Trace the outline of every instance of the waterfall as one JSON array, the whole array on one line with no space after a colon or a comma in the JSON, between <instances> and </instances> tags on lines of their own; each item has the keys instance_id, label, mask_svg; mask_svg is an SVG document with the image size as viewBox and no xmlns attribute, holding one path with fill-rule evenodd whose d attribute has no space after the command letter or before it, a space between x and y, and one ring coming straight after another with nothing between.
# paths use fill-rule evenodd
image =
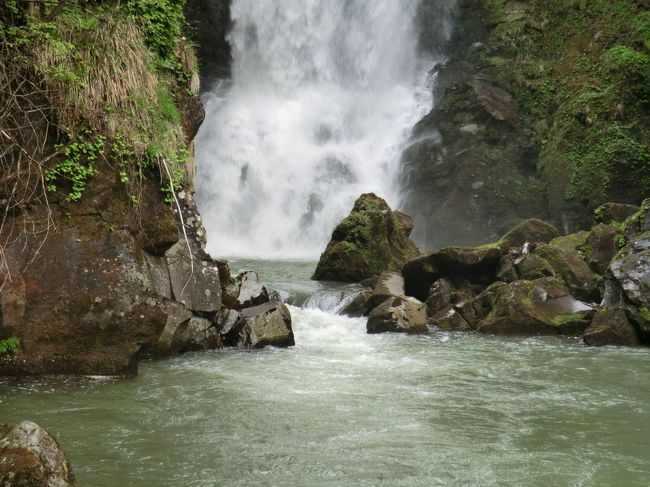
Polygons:
<instances>
[{"instance_id":1,"label":"waterfall","mask_svg":"<svg viewBox=\"0 0 650 487\"><path fill-rule=\"evenodd\" d=\"M432 107L431 60L418 55L416 21L420 0L231 0L233 27L229 37L233 56L232 79L227 86L220 84L205 96L206 119L197 137L197 158L196 197L208 234L208 250L212 255L266 258L316 258L325 246L336 223L348 213L355 199L363 192L375 192L394 206L398 203L397 184L400 153L412 127Z\"/></svg>"}]
</instances>

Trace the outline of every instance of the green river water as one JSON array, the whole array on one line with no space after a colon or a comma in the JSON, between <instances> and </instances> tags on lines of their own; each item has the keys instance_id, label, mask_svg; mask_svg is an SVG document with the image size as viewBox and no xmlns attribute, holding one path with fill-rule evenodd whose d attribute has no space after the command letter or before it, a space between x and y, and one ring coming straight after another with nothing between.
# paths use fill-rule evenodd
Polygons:
<instances>
[{"instance_id":1,"label":"green river water","mask_svg":"<svg viewBox=\"0 0 650 487\"><path fill-rule=\"evenodd\" d=\"M32 419L57 436L68 455L81 486L478 486L649 486L650 480L650 354L647 349L587 348L578 340L555 338L505 338L437 332L424 336L366 335L364 320L341 317L327 311L291 306L296 346L287 350L217 351L190 354L171 360L141 363L139 376L133 380L84 379L78 380L51 379L0 385L0 412L3 423ZM336 291L308 280L314 263L241 262L232 264L258 269L267 284L289 296L289 302L300 304L315 291Z\"/></svg>"}]
</instances>

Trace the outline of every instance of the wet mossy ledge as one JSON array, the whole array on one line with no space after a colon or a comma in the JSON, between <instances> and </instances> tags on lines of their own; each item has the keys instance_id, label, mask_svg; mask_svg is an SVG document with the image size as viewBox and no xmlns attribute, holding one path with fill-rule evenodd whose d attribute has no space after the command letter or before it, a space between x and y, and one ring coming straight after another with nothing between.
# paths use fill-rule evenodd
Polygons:
<instances>
[{"instance_id":1,"label":"wet mossy ledge","mask_svg":"<svg viewBox=\"0 0 650 487\"><path fill-rule=\"evenodd\" d=\"M429 249L454 244L474 245L492 241L521 219L533 216L550 221L565 233L589 229L593 210L607 201L637 205L650 193L650 14L647 3L631 0L570 0L566 1L460 0L453 38L448 45L449 61L437 68L436 106L413 130L412 144L403 154L402 184L407 195L404 210L415 217L415 240Z\"/></svg>"},{"instance_id":2,"label":"wet mossy ledge","mask_svg":"<svg viewBox=\"0 0 650 487\"><path fill-rule=\"evenodd\" d=\"M252 347L293 345L290 314L284 304L272 301L254 273L231 276L227 262L212 259L205 251L205 230L192 197L193 139L203 118L203 108L197 95L199 87L197 63L185 20L184 3L172 0L141 0L95 2L54 0L40 3L8 1L0 12L0 207L3 217L0 223L0 375L31 375L54 374L133 376L139 360L225 346Z\"/></svg>"},{"instance_id":3,"label":"wet mossy ledge","mask_svg":"<svg viewBox=\"0 0 650 487\"><path fill-rule=\"evenodd\" d=\"M562 236L553 225L538 219L530 219L520 222L497 241L477 247L448 247L411 258L398 271L388 258L372 277L366 273L359 274L357 280L372 287L358 293L352 315L368 315L368 333L390 332L427 333L427 327L448 331L470 331L501 335L558 335L582 337L587 345L650 345L650 199L645 199L641 207L610 203L597 208L591 230ZM348 236L363 233L365 226L363 219L353 216L359 209L356 204L351 215L342 222ZM340 236L335 230L332 241L322 256L319 267L329 268L332 247L338 245ZM332 259L334 270L345 264L355 267L356 259L345 261L339 256ZM355 253L374 252L374 241L364 249ZM390 209L380 214L386 222L390 220ZM358 202L370 196L365 194Z\"/></svg>"}]
</instances>

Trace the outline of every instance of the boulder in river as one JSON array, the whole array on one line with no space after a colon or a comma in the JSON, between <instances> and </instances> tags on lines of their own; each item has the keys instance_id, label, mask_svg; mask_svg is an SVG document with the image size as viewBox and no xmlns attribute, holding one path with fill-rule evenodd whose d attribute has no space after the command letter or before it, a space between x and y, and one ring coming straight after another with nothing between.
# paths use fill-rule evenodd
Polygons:
<instances>
[{"instance_id":1,"label":"boulder in river","mask_svg":"<svg viewBox=\"0 0 650 487\"><path fill-rule=\"evenodd\" d=\"M231 283L225 288L224 301L224 305L229 308L238 310L259 305L270 301L269 293L266 287L262 285L256 272L252 271L244 271L237 275Z\"/></svg>"},{"instance_id":2,"label":"boulder in river","mask_svg":"<svg viewBox=\"0 0 650 487\"><path fill-rule=\"evenodd\" d=\"M384 272L379 277L370 297L365 305L366 314L379 305L391 297L401 296L405 296L404 284L404 280L399 272Z\"/></svg>"},{"instance_id":3,"label":"boulder in river","mask_svg":"<svg viewBox=\"0 0 650 487\"><path fill-rule=\"evenodd\" d=\"M47 431L31 421L24 421L14 426L4 424L0 426L0 484L4 487L73 487L77 485L69 462L59 444Z\"/></svg>"},{"instance_id":4,"label":"boulder in river","mask_svg":"<svg viewBox=\"0 0 650 487\"><path fill-rule=\"evenodd\" d=\"M286 347L295 345L291 316L287 306L280 302L273 301L242 310L237 317L228 316L229 321L225 322L229 329L222 329L222 340L225 345L252 348L262 348L266 346Z\"/></svg>"},{"instance_id":5,"label":"boulder in river","mask_svg":"<svg viewBox=\"0 0 650 487\"><path fill-rule=\"evenodd\" d=\"M426 310L426 305L414 298L410 297L391 297L372 310L368 318L367 325L367 332L371 334L389 332L414 333L424 333L428 332Z\"/></svg>"},{"instance_id":6,"label":"boulder in river","mask_svg":"<svg viewBox=\"0 0 650 487\"><path fill-rule=\"evenodd\" d=\"M405 262L420 254L416 246L409 238L412 225L410 218L402 213L392 211L384 200L371 192L358 198L350 214L336 226L333 232L331 240L321 256L313 276L314 280L322 280L348 282L357 282L380 274L385 271L399 270Z\"/></svg>"},{"instance_id":7,"label":"boulder in river","mask_svg":"<svg viewBox=\"0 0 650 487\"><path fill-rule=\"evenodd\" d=\"M487 289L477 300L488 300L488 315L478 320L477 329L481 333L523 335L551 335L558 334L576 336L581 334L589 324L594 312L592 307L572 296L564 283L556 278L544 278L531 281L519 281L497 284Z\"/></svg>"}]
</instances>

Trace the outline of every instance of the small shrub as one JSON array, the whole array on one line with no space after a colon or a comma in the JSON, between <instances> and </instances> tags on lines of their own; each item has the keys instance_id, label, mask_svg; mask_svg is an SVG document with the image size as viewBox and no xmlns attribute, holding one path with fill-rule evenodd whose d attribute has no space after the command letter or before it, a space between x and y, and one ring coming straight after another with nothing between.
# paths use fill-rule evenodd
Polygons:
<instances>
[{"instance_id":1,"label":"small shrub","mask_svg":"<svg viewBox=\"0 0 650 487\"><path fill-rule=\"evenodd\" d=\"M5 339L0 340L0 358L6 362L10 362L18 349L20 345L20 338L13 336Z\"/></svg>"}]
</instances>

